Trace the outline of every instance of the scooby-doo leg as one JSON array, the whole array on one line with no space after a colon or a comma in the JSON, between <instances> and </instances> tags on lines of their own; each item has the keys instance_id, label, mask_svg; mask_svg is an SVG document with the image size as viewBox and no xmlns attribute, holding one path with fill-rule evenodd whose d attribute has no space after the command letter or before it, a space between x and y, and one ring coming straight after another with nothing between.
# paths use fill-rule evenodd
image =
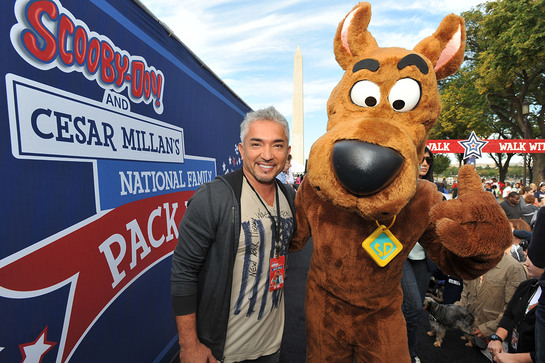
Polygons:
<instances>
[{"instance_id":1,"label":"scooby-doo leg","mask_svg":"<svg viewBox=\"0 0 545 363\"><path fill-rule=\"evenodd\" d=\"M400 309L396 312L386 308L389 311L373 315L382 315L382 317L370 316L366 319L370 321L367 338L360 340L359 344L356 348L357 363L372 362L411 362L404 319Z\"/></svg>"},{"instance_id":2,"label":"scooby-doo leg","mask_svg":"<svg viewBox=\"0 0 545 363\"><path fill-rule=\"evenodd\" d=\"M307 284L306 300L305 304L306 318L307 363L335 362L340 362L353 363L353 350L345 340L346 336L342 333L342 328L338 324L347 317L333 317L333 308L332 303L327 300L332 297L326 295L328 294L309 280ZM335 319L341 319L336 322Z\"/></svg>"},{"instance_id":3,"label":"scooby-doo leg","mask_svg":"<svg viewBox=\"0 0 545 363\"><path fill-rule=\"evenodd\" d=\"M317 286L309 279L307 286L306 304L307 330L307 362L312 363L332 362L339 363L353 363L354 355L358 362L410 362L405 324L399 303L379 311L372 311L368 309L356 307L334 297Z\"/></svg>"}]
</instances>

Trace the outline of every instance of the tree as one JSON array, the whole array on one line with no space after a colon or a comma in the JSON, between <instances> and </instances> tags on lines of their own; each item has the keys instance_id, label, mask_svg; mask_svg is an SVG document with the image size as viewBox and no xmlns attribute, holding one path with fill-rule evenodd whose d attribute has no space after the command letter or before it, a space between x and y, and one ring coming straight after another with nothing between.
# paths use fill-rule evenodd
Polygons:
<instances>
[{"instance_id":1,"label":"tree","mask_svg":"<svg viewBox=\"0 0 545 363\"><path fill-rule=\"evenodd\" d=\"M498 167L499 177L499 181L504 182L507 174L508 173L509 165L511 158L516 154L510 153L498 153L494 154L490 154L490 156Z\"/></svg>"},{"instance_id":2,"label":"tree","mask_svg":"<svg viewBox=\"0 0 545 363\"><path fill-rule=\"evenodd\" d=\"M449 168L450 164L450 160L448 156L446 155L439 154L434 156L433 170L434 172L437 176L445 171Z\"/></svg>"},{"instance_id":3,"label":"tree","mask_svg":"<svg viewBox=\"0 0 545 363\"><path fill-rule=\"evenodd\" d=\"M488 137L494 132L493 125L493 114L488 107L485 97L479 93L475 87L468 87L467 84L475 84L477 78L472 67L464 66L457 73L440 83L439 87L442 99L442 112L435 127L431 131L430 135L454 139L465 138L473 131L480 135Z\"/></svg>"},{"instance_id":4,"label":"tree","mask_svg":"<svg viewBox=\"0 0 545 363\"><path fill-rule=\"evenodd\" d=\"M438 121L430 133L430 138L435 139L465 139L470 136L471 131L475 131L477 135L482 138L488 138L497 132L494 127L494 115L488 106L485 96L479 93L475 87L467 87L475 83L477 78L471 63L464 66L454 75L439 83L439 88L442 100L442 111ZM462 163L463 154L456 154L460 166Z\"/></svg>"},{"instance_id":5,"label":"tree","mask_svg":"<svg viewBox=\"0 0 545 363\"><path fill-rule=\"evenodd\" d=\"M485 95L489 107L494 113L496 118L495 123L502 132L498 135L505 138L542 138L545 133L545 111L543 106L545 102L543 83L545 79L545 24L543 17L545 10L545 0L502 0L484 3L474 10L462 14L468 25L468 60L477 75L475 85L480 94ZM545 154L531 154L534 166L534 179L538 181L545 179ZM525 101L531 103L531 113L526 120L522 113L522 105Z\"/></svg>"}]
</instances>

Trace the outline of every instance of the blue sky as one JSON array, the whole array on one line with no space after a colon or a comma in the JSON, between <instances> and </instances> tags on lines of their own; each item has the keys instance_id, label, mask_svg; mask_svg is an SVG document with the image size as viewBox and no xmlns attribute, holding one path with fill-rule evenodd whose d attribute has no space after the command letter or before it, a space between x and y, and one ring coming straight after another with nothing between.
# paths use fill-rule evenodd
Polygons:
<instances>
[{"instance_id":1,"label":"blue sky","mask_svg":"<svg viewBox=\"0 0 545 363\"><path fill-rule=\"evenodd\" d=\"M330 93L342 76L342 70L335 60L332 48L334 35L339 23L358 1L342 0L281 0L269 1L247 0L140 0L154 15L168 26L180 40L253 109L274 105L292 123L293 62L295 50L300 46L303 55L305 151L306 157L313 142L325 132L327 120L326 103ZM486 0L384 0L371 3L373 13L369 29L380 46L399 46L411 49L421 40L434 32L444 16L450 13L461 14Z\"/></svg>"}]
</instances>

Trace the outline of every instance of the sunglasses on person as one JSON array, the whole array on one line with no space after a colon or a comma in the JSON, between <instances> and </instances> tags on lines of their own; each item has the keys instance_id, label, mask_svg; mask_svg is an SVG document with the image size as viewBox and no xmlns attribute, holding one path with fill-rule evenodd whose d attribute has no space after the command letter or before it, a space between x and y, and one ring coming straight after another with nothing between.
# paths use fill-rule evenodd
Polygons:
<instances>
[{"instance_id":1,"label":"sunglasses on person","mask_svg":"<svg viewBox=\"0 0 545 363\"><path fill-rule=\"evenodd\" d=\"M429 157L424 157L422 161L422 164L425 160L428 165L432 165L433 163L433 159L430 155Z\"/></svg>"}]
</instances>

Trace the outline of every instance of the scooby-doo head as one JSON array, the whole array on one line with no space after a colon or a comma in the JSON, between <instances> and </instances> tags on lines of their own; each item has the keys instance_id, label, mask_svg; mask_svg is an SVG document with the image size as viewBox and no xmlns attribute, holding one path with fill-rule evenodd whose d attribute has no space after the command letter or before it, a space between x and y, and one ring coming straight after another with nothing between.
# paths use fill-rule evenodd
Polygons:
<instances>
[{"instance_id":1,"label":"scooby-doo head","mask_svg":"<svg viewBox=\"0 0 545 363\"><path fill-rule=\"evenodd\" d=\"M327 132L314 143L310 152L308 166L308 176L310 183L320 196L334 204L355 211L365 219L388 220L398 213L415 194L419 168L429 132L439 116L441 105L436 81L456 72L463 60L465 37L464 19L452 14L444 18L436 32L419 43L413 51L400 48L380 48L367 29L371 16L370 4L363 2L357 5L339 25L334 42L335 59L346 72L331 94L328 103L328 119Z\"/></svg>"}]
</instances>

